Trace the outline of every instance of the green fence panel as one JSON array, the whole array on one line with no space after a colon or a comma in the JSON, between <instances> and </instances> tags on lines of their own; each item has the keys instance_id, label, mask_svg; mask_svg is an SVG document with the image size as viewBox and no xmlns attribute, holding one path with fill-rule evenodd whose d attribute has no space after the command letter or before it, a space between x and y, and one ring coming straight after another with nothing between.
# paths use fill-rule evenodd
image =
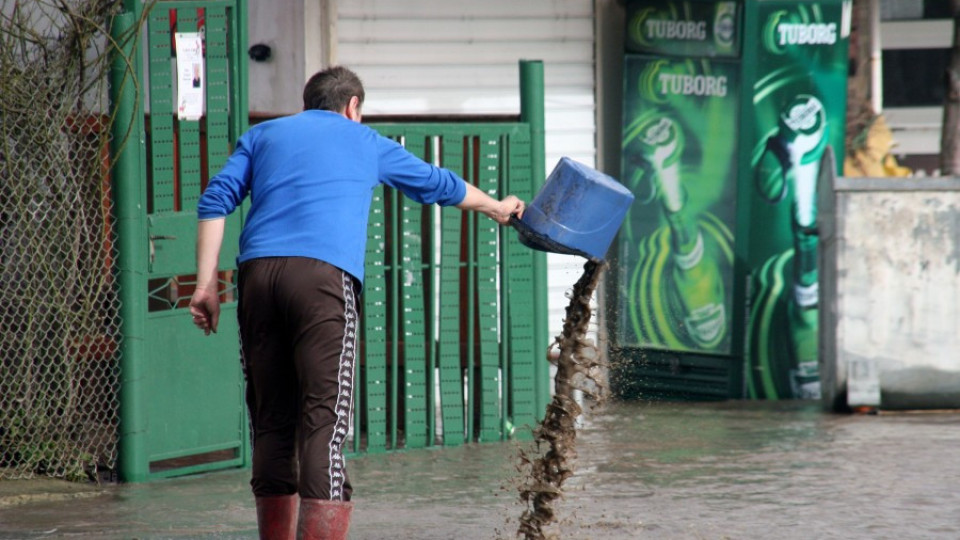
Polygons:
<instances>
[{"instance_id":1,"label":"green fence panel","mask_svg":"<svg viewBox=\"0 0 960 540\"><path fill-rule=\"evenodd\" d=\"M496 440L501 438L502 419L501 388L500 378L501 372L500 344L499 340L498 247L499 224L490 219L479 219L477 223L476 243L477 275L476 281L477 295L478 340L480 348L477 380L480 410L479 419L479 440ZM484 130L475 140L477 167L477 188L495 198L500 198L500 139L498 133Z\"/></svg>"},{"instance_id":2,"label":"green fence panel","mask_svg":"<svg viewBox=\"0 0 960 540\"><path fill-rule=\"evenodd\" d=\"M206 9L206 20L210 22L205 31L207 64L206 68L207 100L206 107L206 178L210 178L219 172L228 158L232 148L230 134L230 60L228 55L227 10L223 7L217 9L211 8ZM184 207L189 208L195 206L195 202L184 198Z\"/></svg>"},{"instance_id":3,"label":"green fence panel","mask_svg":"<svg viewBox=\"0 0 960 540\"><path fill-rule=\"evenodd\" d=\"M385 451L387 447L388 344L385 338L387 333L387 309L388 305L385 256L387 240L384 189L380 186L375 190L369 217L363 297L363 331L362 386L358 386L356 394L361 395L366 419L367 451L373 453ZM355 439L360 439L359 434L355 434Z\"/></svg>"},{"instance_id":4,"label":"green fence panel","mask_svg":"<svg viewBox=\"0 0 960 540\"><path fill-rule=\"evenodd\" d=\"M466 421L466 434L473 440L476 436L476 416L480 413L477 401L476 371L477 333L476 327L477 323L476 310L477 299L476 288L476 231L477 217L475 213L469 211L464 218L465 228L464 232L465 240L464 274L466 279L461 282L461 296L464 301L461 308L464 312L465 344L465 354L462 360L465 367L464 374ZM473 149L474 132L469 132L461 135L465 152L464 171L463 179L472 184L476 185L476 156Z\"/></svg>"},{"instance_id":5,"label":"green fence panel","mask_svg":"<svg viewBox=\"0 0 960 540\"><path fill-rule=\"evenodd\" d=\"M401 274L400 278L402 315L403 370L404 443L406 448L421 448L427 446L428 415L426 327L426 316L424 271L426 267L423 257L424 242L430 240L423 237L423 205L402 196L400 200L401 258ZM407 150L420 157L425 157L425 134L412 130L404 134L404 144Z\"/></svg>"},{"instance_id":6,"label":"green fence panel","mask_svg":"<svg viewBox=\"0 0 960 540\"><path fill-rule=\"evenodd\" d=\"M175 165L176 161L174 141L174 102L172 89L174 84L171 63L172 52L170 32L169 11L161 9L153 9L148 16L148 70L150 89L149 156L152 184L152 210L156 212L174 211Z\"/></svg>"},{"instance_id":7,"label":"green fence panel","mask_svg":"<svg viewBox=\"0 0 960 540\"><path fill-rule=\"evenodd\" d=\"M502 243L502 258L501 279L509 301L504 324L508 331L507 362L509 366L507 383L511 400L509 414L514 425L534 428L545 411L537 409L536 396L538 385L535 363L545 361L542 351L537 350L535 297L530 293L538 286L533 271L535 253L512 238ZM507 136L508 148L506 191L530 202L535 193L535 183L531 171L530 135L528 131L518 130ZM517 436L532 437L532 430L517 430Z\"/></svg>"},{"instance_id":8,"label":"green fence panel","mask_svg":"<svg viewBox=\"0 0 960 540\"><path fill-rule=\"evenodd\" d=\"M463 340L461 305L463 258L462 243L464 215L458 208L444 208L441 214L441 256L438 359L440 384L440 399L443 430L443 445L453 446L462 445L466 441L464 378L461 344ZM464 172L463 138L447 137L443 139L441 162L445 167L463 176Z\"/></svg>"}]
</instances>

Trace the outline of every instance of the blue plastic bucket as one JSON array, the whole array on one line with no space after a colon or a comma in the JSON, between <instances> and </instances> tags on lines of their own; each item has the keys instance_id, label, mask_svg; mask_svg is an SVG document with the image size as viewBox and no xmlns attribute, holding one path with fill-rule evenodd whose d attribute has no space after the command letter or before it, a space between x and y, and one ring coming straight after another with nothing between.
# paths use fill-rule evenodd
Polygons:
<instances>
[{"instance_id":1,"label":"blue plastic bucket","mask_svg":"<svg viewBox=\"0 0 960 540\"><path fill-rule=\"evenodd\" d=\"M611 177L563 156L551 173L537 195L527 207L521 219L514 221L521 243L531 248L543 251L581 255L591 259L603 260L634 198L629 190Z\"/></svg>"}]
</instances>

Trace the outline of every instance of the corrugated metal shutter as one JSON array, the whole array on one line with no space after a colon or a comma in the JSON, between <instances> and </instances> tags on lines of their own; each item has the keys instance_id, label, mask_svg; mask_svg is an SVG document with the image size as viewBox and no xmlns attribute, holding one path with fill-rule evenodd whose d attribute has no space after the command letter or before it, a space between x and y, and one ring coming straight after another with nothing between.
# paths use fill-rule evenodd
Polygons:
<instances>
[{"instance_id":1,"label":"corrugated metal shutter","mask_svg":"<svg viewBox=\"0 0 960 540\"><path fill-rule=\"evenodd\" d=\"M562 155L596 167L594 52L594 7L590 0L473 0L340 0L337 4L337 63L349 66L362 76L367 93L363 114L498 114L519 112L518 65L519 59L542 59L545 79L546 167L548 174ZM563 296L580 275L583 259L550 255L548 261L550 335L560 334L567 299Z\"/></svg>"}]
</instances>

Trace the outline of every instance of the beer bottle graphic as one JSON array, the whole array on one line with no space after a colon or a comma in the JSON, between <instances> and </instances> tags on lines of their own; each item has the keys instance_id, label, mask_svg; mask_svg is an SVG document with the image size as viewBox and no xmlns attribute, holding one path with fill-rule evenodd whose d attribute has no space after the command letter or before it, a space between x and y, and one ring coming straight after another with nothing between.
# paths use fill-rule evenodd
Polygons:
<instances>
[{"instance_id":1,"label":"beer bottle graphic","mask_svg":"<svg viewBox=\"0 0 960 540\"><path fill-rule=\"evenodd\" d=\"M811 95L798 95L783 108L779 116L777 133L768 139L765 150L757 170L757 184L761 194L771 202L778 202L786 197L787 191L792 191L791 212L791 228L794 246L792 292L789 302L791 352L795 362L792 384L796 397L819 398L817 342L819 288L818 283L817 250L818 235L816 227L817 212L816 201L821 159L827 144L827 126L825 109L819 99Z\"/></svg>"},{"instance_id":2,"label":"beer bottle graphic","mask_svg":"<svg viewBox=\"0 0 960 540\"><path fill-rule=\"evenodd\" d=\"M679 125L668 117L654 116L641 128L636 144L660 202L670 231L672 255L672 287L669 293L674 299L673 305L678 308L674 315L694 343L703 348L714 348L721 343L726 334L725 292L719 267L716 260L705 249L703 234L697 218L687 207L687 194L682 183L680 165L684 144L683 135Z\"/></svg>"}]
</instances>

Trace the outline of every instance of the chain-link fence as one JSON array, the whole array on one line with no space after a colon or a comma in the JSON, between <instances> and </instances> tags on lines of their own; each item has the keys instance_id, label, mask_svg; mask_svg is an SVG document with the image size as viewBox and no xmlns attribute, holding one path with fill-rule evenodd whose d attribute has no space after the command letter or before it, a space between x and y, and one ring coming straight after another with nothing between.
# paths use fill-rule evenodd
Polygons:
<instances>
[{"instance_id":1,"label":"chain-link fence","mask_svg":"<svg viewBox=\"0 0 960 540\"><path fill-rule=\"evenodd\" d=\"M109 182L111 110L108 102L109 28L111 15L120 7L120 0L0 0L0 199L0 479L47 475L77 480L96 477L115 468L117 452L119 307L113 264L115 259Z\"/></svg>"}]
</instances>

